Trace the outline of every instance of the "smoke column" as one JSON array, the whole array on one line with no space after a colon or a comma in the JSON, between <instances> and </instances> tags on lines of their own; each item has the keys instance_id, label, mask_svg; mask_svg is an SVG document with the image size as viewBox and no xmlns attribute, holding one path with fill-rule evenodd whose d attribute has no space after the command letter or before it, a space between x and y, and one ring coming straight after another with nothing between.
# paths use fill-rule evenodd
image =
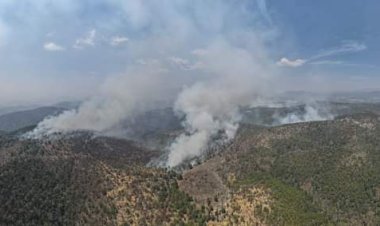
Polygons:
<instances>
[{"instance_id":1,"label":"smoke column","mask_svg":"<svg viewBox=\"0 0 380 226\"><path fill-rule=\"evenodd\" d=\"M239 107L251 105L257 98L274 93L275 89L269 89L274 77L276 66L269 56L271 51L267 46L276 39L276 30L272 27L265 27L261 21L269 18L260 18L260 10L254 1L206 1L202 0L188 1L177 1L167 0L159 1L149 0L142 2L138 0L121 2L111 2L123 10L128 27L134 34L128 38L128 48L129 58L126 62L127 69L125 73L107 78L96 96L84 102L79 108L45 120L29 135L33 137L77 130L90 130L100 132L110 131L124 120L158 106L163 102L171 104L177 113L185 118L184 124L185 130L168 148L169 152L167 165L172 167L177 165L185 159L202 154L216 134L222 133L224 140L232 139L236 132L240 118Z\"/></svg>"},{"instance_id":2,"label":"smoke column","mask_svg":"<svg viewBox=\"0 0 380 226\"><path fill-rule=\"evenodd\" d=\"M202 62L206 62L204 69L210 74L215 74L216 78L204 83L197 83L190 87L185 88L179 95L175 104L175 110L186 117L184 124L186 132L182 134L170 145L167 165L172 167L177 165L185 159L200 155L207 147L212 137L221 132L225 134L224 138L226 141L232 139L235 135L241 117L239 113L239 108L243 106L248 106L259 96L266 93L268 80L271 78L269 68L265 68L265 63L261 57L262 55L256 56L247 51L222 44L219 44L207 50L202 51Z\"/></svg>"},{"instance_id":3,"label":"smoke column","mask_svg":"<svg viewBox=\"0 0 380 226\"><path fill-rule=\"evenodd\" d=\"M328 109L324 109L324 107L322 106L314 106L307 104L304 108L304 112L300 113L295 112L291 113L289 113L286 115L282 117L278 117L276 122L275 125L278 124L282 125L283 124L289 124L302 122L317 121L321 121L330 120L334 118L334 115L331 114Z\"/></svg>"},{"instance_id":4,"label":"smoke column","mask_svg":"<svg viewBox=\"0 0 380 226\"><path fill-rule=\"evenodd\" d=\"M47 135L59 132L68 132L78 130L87 130L99 132L106 132L121 123L124 119L131 118L138 114L155 108L170 100L170 94L175 93L174 88L169 81L174 82L175 79L164 73L160 69L157 65L153 67L147 65L136 69L132 69L126 75L116 76L107 79L99 91L99 95L86 101L77 109L63 112L61 115L48 118L41 122L35 130L29 136L36 137L43 135Z\"/></svg>"}]
</instances>

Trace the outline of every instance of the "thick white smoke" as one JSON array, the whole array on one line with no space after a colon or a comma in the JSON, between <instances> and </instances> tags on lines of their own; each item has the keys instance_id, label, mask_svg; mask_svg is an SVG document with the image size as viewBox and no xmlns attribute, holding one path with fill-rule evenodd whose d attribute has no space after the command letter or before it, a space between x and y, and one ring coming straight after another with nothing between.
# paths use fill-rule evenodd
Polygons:
<instances>
[{"instance_id":1,"label":"thick white smoke","mask_svg":"<svg viewBox=\"0 0 380 226\"><path fill-rule=\"evenodd\" d=\"M78 130L88 130L100 132L104 132L111 130L125 119L134 117L135 115L162 105L169 101L171 94L176 93L175 89L175 85L172 85L176 78L171 77L162 71L158 65L151 66L146 64L143 68L133 69L125 75L108 78L99 91L99 95L85 102L77 109L66 111L55 117L48 118L41 122L36 129L29 134L31 137L38 137L42 135L47 135L59 132L66 132Z\"/></svg>"},{"instance_id":2,"label":"thick white smoke","mask_svg":"<svg viewBox=\"0 0 380 226\"><path fill-rule=\"evenodd\" d=\"M101 89L99 95L85 102L79 109L66 112L58 116L44 120L31 135L39 135L78 130L91 130L102 132L111 130L125 119L160 105L164 101L172 103L176 112L184 116L185 133L181 134L169 147L168 166L176 166L185 159L201 154L217 134L223 134L224 141L233 138L236 132L240 118L239 111L240 107L251 105L256 99L276 90L268 88L274 74L275 64L270 60L266 44L272 42L276 33L272 27L263 27L261 19L268 20L269 15L265 14L265 18L260 18L258 6L250 1L174 1L170 0L156 1L150 0L146 1L130 0L121 5L135 38L130 37L128 43L129 58L128 69L125 75L109 78Z\"/></svg>"},{"instance_id":3,"label":"thick white smoke","mask_svg":"<svg viewBox=\"0 0 380 226\"><path fill-rule=\"evenodd\" d=\"M334 118L334 116L327 111L322 111L320 110L324 108L316 108L315 106L307 105L306 105L304 109L304 112L300 113L295 112L289 113L286 116L278 118L276 123L274 124L289 124L303 122L315 121L319 121L330 120Z\"/></svg>"},{"instance_id":4,"label":"thick white smoke","mask_svg":"<svg viewBox=\"0 0 380 226\"><path fill-rule=\"evenodd\" d=\"M184 89L178 98L175 104L175 110L186 117L184 124L186 132L180 135L169 148L170 151L167 164L169 166L176 166L185 159L200 155L207 147L213 136L221 132L224 133L224 140L232 139L235 135L241 116L239 112L240 107L248 106L258 97L266 94L268 82L272 79L270 68L266 67L265 54L257 54L263 50L257 49L256 55L238 48L234 48L223 43L219 43L211 48L203 51L202 58L202 62L206 62L204 69L210 74L214 74L215 78L203 83L198 83L190 87Z\"/></svg>"}]
</instances>

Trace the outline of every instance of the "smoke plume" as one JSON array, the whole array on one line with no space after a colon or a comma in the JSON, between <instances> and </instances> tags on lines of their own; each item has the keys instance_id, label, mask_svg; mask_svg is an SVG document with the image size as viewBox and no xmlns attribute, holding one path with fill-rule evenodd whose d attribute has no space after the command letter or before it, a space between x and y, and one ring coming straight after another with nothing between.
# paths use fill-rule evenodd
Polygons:
<instances>
[{"instance_id":1,"label":"smoke plume","mask_svg":"<svg viewBox=\"0 0 380 226\"><path fill-rule=\"evenodd\" d=\"M250 1L159 1L144 1L144 5L139 0L133 0L120 4L130 24L130 29L134 30L136 38L128 37L128 50L132 53L127 63L127 70L123 75L110 76L101 87L97 95L84 102L79 108L45 120L29 135L36 136L76 130L88 130L107 133L126 119L132 118L138 114L166 103L173 106L177 114L184 118L183 126L185 130L168 148L169 152L167 165L171 167L176 166L184 160L202 154L215 136L221 134L220 140L225 141L233 138L237 130L240 119L239 109L244 106L249 106L258 98L276 92L271 86L276 68L270 57L269 44L274 41L276 34L274 27L264 27L260 20L260 9Z\"/></svg>"},{"instance_id":2,"label":"smoke plume","mask_svg":"<svg viewBox=\"0 0 380 226\"><path fill-rule=\"evenodd\" d=\"M169 81L174 81L175 78L172 78L161 71L158 66L152 67L146 65L144 68L132 69L130 74L117 76L107 79L101 88L98 95L86 101L77 109L66 111L57 116L48 118L41 122L35 130L29 136L36 137L56 133L73 131L78 130L87 130L99 132L106 132L112 129L124 120L128 118L132 118L138 114L155 108L170 100L169 94L174 92L174 88Z\"/></svg>"},{"instance_id":3,"label":"smoke plume","mask_svg":"<svg viewBox=\"0 0 380 226\"><path fill-rule=\"evenodd\" d=\"M184 125L186 132L180 135L169 148L170 152L168 158L167 166L176 166L185 159L200 155L207 147L212 137L221 132L224 134L223 138L227 141L233 138L236 132L241 116L239 111L240 107L247 106L254 101L258 97L265 94L270 76L270 69L266 68L261 55L253 55L247 51L240 49L230 47L222 44L214 46L210 49L203 51L202 60L206 63L204 69L210 74L214 74L216 77L208 82L198 83L183 90L178 97L175 104L175 109L179 114L183 114L185 117Z\"/></svg>"},{"instance_id":4,"label":"smoke plume","mask_svg":"<svg viewBox=\"0 0 380 226\"><path fill-rule=\"evenodd\" d=\"M317 107L309 105L305 105L303 111L301 112L292 112L282 117L278 117L276 122L274 123L277 124L289 124L302 122L317 121L321 121L330 120L334 118L334 117L327 109L323 109L323 107Z\"/></svg>"}]
</instances>

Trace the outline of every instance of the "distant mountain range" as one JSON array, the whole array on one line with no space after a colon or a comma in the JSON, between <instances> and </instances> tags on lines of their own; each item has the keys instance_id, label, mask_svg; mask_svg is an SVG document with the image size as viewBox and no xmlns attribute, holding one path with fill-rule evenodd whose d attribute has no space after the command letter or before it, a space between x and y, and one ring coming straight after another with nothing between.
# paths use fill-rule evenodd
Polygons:
<instances>
[{"instance_id":1,"label":"distant mountain range","mask_svg":"<svg viewBox=\"0 0 380 226\"><path fill-rule=\"evenodd\" d=\"M337 102L356 103L360 102L363 103L380 103L380 91L375 90L373 91L358 91L344 92L322 93L318 92L296 91L292 91L286 92L281 95L279 99L285 101L283 100L302 101L321 100L333 102Z\"/></svg>"},{"instance_id":2,"label":"distant mountain range","mask_svg":"<svg viewBox=\"0 0 380 226\"><path fill-rule=\"evenodd\" d=\"M49 116L54 116L59 114L66 110L78 108L81 102L77 101L64 101L66 102L61 102L48 106L24 106L4 107L0 108L0 131L7 132L13 132L28 127L35 126L45 118Z\"/></svg>"},{"instance_id":3,"label":"distant mountain range","mask_svg":"<svg viewBox=\"0 0 380 226\"><path fill-rule=\"evenodd\" d=\"M42 121L45 117L50 116L56 115L64 111L65 110L64 108L54 107L42 107L34 109L31 110L19 111L6 114L0 116L0 131L10 132L21 129L22 128L30 126L35 125Z\"/></svg>"}]
</instances>

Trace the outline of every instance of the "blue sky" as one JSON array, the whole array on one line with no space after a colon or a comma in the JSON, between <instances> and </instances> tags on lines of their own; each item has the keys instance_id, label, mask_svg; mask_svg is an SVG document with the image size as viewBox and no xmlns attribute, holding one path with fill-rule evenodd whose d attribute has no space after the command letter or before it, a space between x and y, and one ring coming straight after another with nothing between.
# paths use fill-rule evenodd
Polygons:
<instances>
[{"instance_id":1,"label":"blue sky","mask_svg":"<svg viewBox=\"0 0 380 226\"><path fill-rule=\"evenodd\" d=\"M253 53L257 52L267 59L262 64L273 64L273 68L286 83L293 84L289 89L306 90L315 87L315 81L320 81L319 86L323 92L322 86L328 85L331 90L379 88L380 36L380 2L375 0L289 0L285 1L265 0L249 0L194 1L174 0L170 1L108 0L1 0L0 5L0 103L5 104L14 102L53 101L64 99L84 98L93 95L98 86L108 77L124 73L137 65L156 64L174 71L186 80L181 85L205 72L190 72L202 63L194 59L193 51L211 46L218 40L222 40L237 48L241 48ZM253 45L251 38L257 40Z\"/></svg>"},{"instance_id":2,"label":"blue sky","mask_svg":"<svg viewBox=\"0 0 380 226\"><path fill-rule=\"evenodd\" d=\"M342 41L347 40L355 41L363 44L368 47L365 51L355 54L350 54L350 56L340 56L339 59L357 63L372 64L376 64L379 55L380 47L379 41L380 31L380 26L378 25L379 17L378 12L380 8L380 2L373 0L356 1L352 0L340 0L330 1L324 0L318 1L304 0L306 1L289 0L287 1L271 1L273 9L273 17L282 24L280 28L282 32L291 36L298 54L304 56L311 56L322 50L338 46ZM290 30L288 34L286 30ZM339 57L331 57L335 59Z\"/></svg>"}]
</instances>

